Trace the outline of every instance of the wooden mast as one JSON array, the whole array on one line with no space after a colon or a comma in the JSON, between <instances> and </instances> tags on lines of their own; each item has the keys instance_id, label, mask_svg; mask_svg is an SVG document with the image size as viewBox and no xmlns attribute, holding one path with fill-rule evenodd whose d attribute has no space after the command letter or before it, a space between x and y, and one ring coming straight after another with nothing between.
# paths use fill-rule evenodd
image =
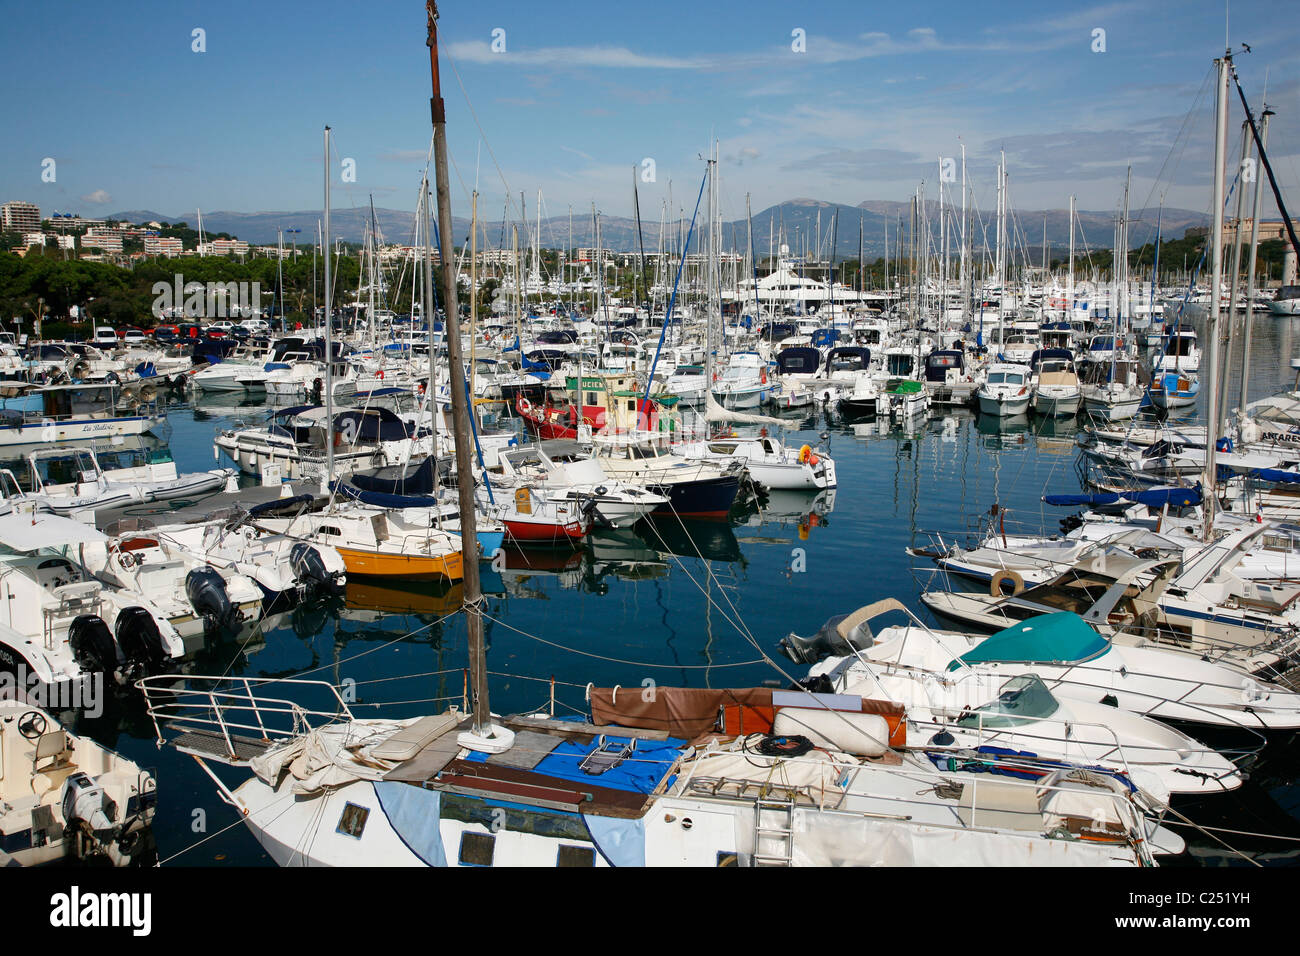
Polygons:
<instances>
[{"instance_id":1,"label":"wooden mast","mask_svg":"<svg viewBox=\"0 0 1300 956\"><path fill-rule=\"evenodd\" d=\"M438 11L434 0L427 0L427 40L432 83L430 103L434 142L434 157L438 220L441 240L440 263L444 288L443 295L454 429L463 562L464 609L466 618L472 699L473 733L460 735L459 742L474 749L502 750L509 747L513 735L508 730L491 725L482 614L482 598L479 571L473 475L470 452L472 438L461 345L458 302L451 245L453 233L448 172L445 107L440 90L437 37ZM430 308L429 321L434 319Z\"/></svg>"}]
</instances>

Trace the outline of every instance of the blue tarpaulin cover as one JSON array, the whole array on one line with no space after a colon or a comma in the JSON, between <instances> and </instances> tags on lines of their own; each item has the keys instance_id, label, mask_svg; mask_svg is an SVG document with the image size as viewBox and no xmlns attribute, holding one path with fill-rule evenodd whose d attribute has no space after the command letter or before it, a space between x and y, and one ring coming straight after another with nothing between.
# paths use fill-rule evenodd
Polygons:
<instances>
[{"instance_id":1,"label":"blue tarpaulin cover","mask_svg":"<svg viewBox=\"0 0 1300 956\"><path fill-rule=\"evenodd\" d=\"M669 738L664 741L639 739L633 755L618 765L600 774L587 774L579 765L598 745L594 742L585 746L563 742L535 766L535 772L568 781L613 789L649 794L657 787L664 774L679 757L685 740ZM627 743L629 738L606 734L607 743ZM485 762L487 754L474 753L465 759L471 762Z\"/></svg>"},{"instance_id":2,"label":"blue tarpaulin cover","mask_svg":"<svg viewBox=\"0 0 1300 956\"><path fill-rule=\"evenodd\" d=\"M1004 662L1076 662L1091 659L1106 651L1110 644L1077 615L1068 611L1039 616L1004 629L990 636L969 652L950 663L947 669L952 672L965 664Z\"/></svg>"}]
</instances>

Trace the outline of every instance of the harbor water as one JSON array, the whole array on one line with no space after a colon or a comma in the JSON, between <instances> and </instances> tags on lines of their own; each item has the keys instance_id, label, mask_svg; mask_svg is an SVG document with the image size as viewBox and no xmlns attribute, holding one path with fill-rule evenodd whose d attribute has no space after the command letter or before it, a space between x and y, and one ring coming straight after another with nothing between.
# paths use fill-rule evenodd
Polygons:
<instances>
[{"instance_id":1,"label":"harbor water","mask_svg":"<svg viewBox=\"0 0 1300 956\"><path fill-rule=\"evenodd\" d=\"M509 551L483 569L492 709L499 713L552 709L561 718L582 714L587 683L641 693L652 686L741 687L774 682L782 687L804 672L780 655L776 643L789 632L811 635L830 617L886 597L898 598L928 621L919 597L934 569L905 552L939 532L949 541L977 531L995 505L1004 510L1008 528L1054 530L1071 511L1043 506L1044 493L1079 491L1076 419L980 419L969 410L935 408L929 416L902 428L875 419L850 423L822 410L787 414L779 434L788 446L819 445L836 460L840 487L831 495L780 494L720 522L666 520L618 532L596 532L582 549ZM352 579L345 599L320 600L272 612L247 644L213 646L188 668L192 673L323 680L343 687L359 717L386 703L385 714L416 715L462 702L467 659L459 589L422 582ZM271 865L268 859L193 759L155 746L153 728L140 703L124 698L95 720L81 716L73 726L156 773L159 805L153 828L160 860L167 866ZM1246 788L1204 800L1182 811L1197 824L1291 837L1291 841L1181 829L1191 850L1179 863L1206 864L1291 863L1300 851L1300 750L1276 739L1258 756ZM213 467L213 436L222 427L265 420L266 405L177 398L169 410L167 439L180 471ZM1293 387L1291 357L1300 343L1300 322L1259 315L1253 321L1251 399ZM1239 358L1228 384L1229 408L1236 404ZM167 506L137 508L139 516L152 517Z\"/></svg>"}]
</instances>

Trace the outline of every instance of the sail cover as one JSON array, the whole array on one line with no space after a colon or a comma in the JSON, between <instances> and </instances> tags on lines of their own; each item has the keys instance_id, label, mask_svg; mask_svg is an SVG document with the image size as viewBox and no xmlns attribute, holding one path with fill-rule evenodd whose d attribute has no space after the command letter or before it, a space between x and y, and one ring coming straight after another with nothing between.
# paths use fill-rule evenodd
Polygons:
<instances>
[{"instance_id":1,"label":"sail cover","mask_svg":"<svg viewBox=\"0 0 1300 956\"><path fill-rule=\"evenodd\" d=\"M1048 495L1041 498L1044 503L1051 506L1093 506L1113 504L1123 500L1137 503L1156 508L1162 508L1166 506L1187 507L1199 505L1203 499L1199 483L1195 488L1169 487L1134 491L1085 494ZM1300 481L1300 475L1296 475L1293 480Z\"/></svg>"}]
</instances>

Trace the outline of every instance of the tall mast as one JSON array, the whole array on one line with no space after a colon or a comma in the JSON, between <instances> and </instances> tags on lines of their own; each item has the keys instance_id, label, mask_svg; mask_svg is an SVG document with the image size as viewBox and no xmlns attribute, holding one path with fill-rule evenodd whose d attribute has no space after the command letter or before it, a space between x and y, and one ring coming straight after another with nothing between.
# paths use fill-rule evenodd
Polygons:
<instances>
[{"instance_id":1,"label":"tall mast","mask_svg":"<svg viewBox=\"0 0 1300 956\"><path fill-rule=\"evenodd\" d=\"M960 281L962 308L962 322L963 326L969 322L970 300L967 290L969 277L967 198L965 144L961 143L962 163L962 202Z\"/></svg>"},{"instance_id":2,"label":"tall mast","mask_svg":"<svg viewBox=\"0 0 1300 956\"><path fill-rule=\"evenodd\" d=\"M331 260L329 248L330 235L330 127L326 126L324 130L324 153L323 160L324 182L324 225L323 230L325 323L326 329L326 365L325 388L327 466L327 471L323 484L326 489L334 474L334 427L332 393L332 305Z\"/></svg>"},{"instance_id":3,"label":"tall mast","mask_svg":"<svg viewBox=\"0 0 1300 956\"><path fill-rule=\"evenodd\" d=\"M1250 363L1250 353L1252 330L1252 319L1251 312L1255 288L1255 275L1261 196L1261 183L1257 171L1254 191L1250 247L1247 283L1247 309L1242 343L1243 357L1239 402L1239 415L1243 422L1246 413ZM1269 118L1272 114L1264 100L1262 109L1261 150L1266 149Z\"/></svg>"},{"instance_id":4,"label":"tall mast","mask_svg":"<svg viewBox=\"0 0 1300 956\"><path fill-rule=\"evenodd\" d=\"M453 411L463 562L463 586L472 688L473 734L461 734L457 741L463 746L474 744L483 749L499 750L509 746L513 736L509 731L491 724L482 616L474 496L474 483L470 457L471 429L461 348L458 300L450 244L453 233L448 172L445 107L440 91L437 38L437 9L434 0L427 0L427 44L429 48L432 88L430 102L434 141L435 169L439 225L444 248L441 256L452 407Z\"/></svg>"},{"instance_id":5,"label":"tall mast","mask_svg":"<svg viewBox=\"0 0 1300 956\"><path fill-rule=\"evenodd\" d=\"M426 308L425 312L428 348L428 382L426 393L429 408L432 442L432 451L436 465L437 445L436 357L435 336L436 299L432 264L433 244L432 212L426 172L422 185L423 192L424 228L425 247L423 259L426 295ZM449 254L440 258L450 258ZM437 470L435 466L434 471L435 477Z\"/></svg>"},{"instance_id":6,"label":"tall mast","mask_svg":"<svg viewBox=\"0 0 1300 956\"><path fill-rule=\"evenodd\" d=\"M1223 353L1218 412L1221 428L1226 428L1226 413L1228 370L1230 366L1233 340L1236 336L1237 312L1237 300L1243 240L1242 219L1245 192L1244 177L1239 177L1236 190L1236 206L1234 222L1234 239L1229 306L1229 320L1223 334ZM1237 169L1244 170L1251 154L1250 128L1248 121L1243 121L1240 160Z\"/></svg>"},{"instance_id":7,"label":"tall mast","mask_svg":"<svg viewBox=\"0 0 1300 956\"><path fill-rule=\"evenodd\" d=\"M1071 195L1069 199L1069 255L1067 297L1068 306L1066 316L1067 320L1072 317L1074 305L1074 294L1075 278L1074 265L1075 239L1074 232L1075 196Z\"/></svg>"},{"instance_id":8,"label":"tall mast","mask_svg":"<svg viewBox=\"0 0 1300 956\"><path fill-rule=\"evenodd\" d=\"M1208 490L1204 497L1204 541L1212 540L1213 519L1216 508L1218 417L1216 413L1220 385L1217 366L1218 330L1221 312L1220 289L1223 266L1224 184L1227 141L1227 89L1230 54L1226 51L1224 57L1217 59L1215 146L1212 205L1213 209L1212 253L1210 309L1207 331L1207 365L1210 375L1207 404L1206 439L1206 467L1202 485Z\"/></svg>"}]
</instances>

